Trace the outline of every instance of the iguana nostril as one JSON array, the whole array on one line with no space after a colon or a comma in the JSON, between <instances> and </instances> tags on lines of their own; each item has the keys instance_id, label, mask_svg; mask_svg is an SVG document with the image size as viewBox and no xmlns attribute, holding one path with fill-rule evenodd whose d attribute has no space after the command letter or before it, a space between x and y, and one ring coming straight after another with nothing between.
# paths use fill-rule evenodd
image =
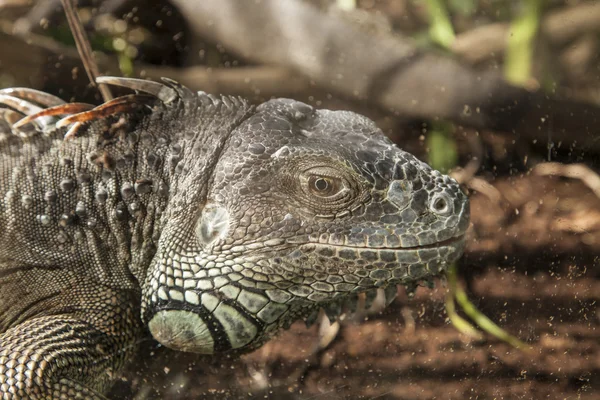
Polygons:
<instances>
[{"instance_id":1,"label":"iguana nostril","mask_svg":"<svg viewBox=\"0 0 600 400\"><path fill-rule=\"evenodd\" d=\"M437 214L443 215L447 215L451 210L450 203L451 201L446 194L440 193L442 194L437 194L432 197L430 204L430 210Z\"/></svg>"}]
</instances>

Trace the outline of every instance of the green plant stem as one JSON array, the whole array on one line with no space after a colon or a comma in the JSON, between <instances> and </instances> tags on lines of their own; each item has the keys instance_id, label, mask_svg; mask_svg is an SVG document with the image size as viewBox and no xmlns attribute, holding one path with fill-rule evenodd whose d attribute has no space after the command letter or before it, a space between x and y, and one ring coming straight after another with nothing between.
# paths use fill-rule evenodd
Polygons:
<instances>
[{"instance_id":1,"label":"green plant stem","mask_svg":"<svg viewBox=\"0 0 600 400\"><path fill-rule=\"evenodd\" d=\"M530 351L531 347L517 338L511 335L496 324L486 316L480 312L468 298L464 289L457 281L457 270L456 265L452 265L449 269L447 275L449 288L451 295L466 315L484 331L518 349L526 351ZM451 310L454 311L453 305Z\"/></svg>"},{"instance_id":2,"label":"green plant stem","mask_svg":"<svg viewBox=\"0 0 600 400\"><path fill-rule=\"evenodd\" d=\"M429 33L431 40L438 44L444 48L449 49L455 38L455 34L447 11L444 4L441 0L425 0L429 22Z\"/></svg>"},{"instance_id":3,"label":"green plant stem","mask_svg":"<svg viewBox=\"0 0 600 400\"><path fill-rule=\"evenodd\" d=\"M429 149L428 158L429 164L434 168L444 173L446 173L458 164L458 153L455 141L453 140L452 135L454 128L452 123L439 121L432 123L432 127L427 136L426 140L427 148Z\"/></svg>"},{"instance_id":4,"label":"green plant stem","mask_svg":"<svg viewBox=\"0 0 600 400\"><path fill-rule=\"evenodd\" d=\"M543 6L543 0L524 0L522 3L523 8L521 13L511 22L504 65L504 74L507 81L517 85L525 85L531 78L535 39L539 29L541 13Z\"/></svg>"}]
</instances>

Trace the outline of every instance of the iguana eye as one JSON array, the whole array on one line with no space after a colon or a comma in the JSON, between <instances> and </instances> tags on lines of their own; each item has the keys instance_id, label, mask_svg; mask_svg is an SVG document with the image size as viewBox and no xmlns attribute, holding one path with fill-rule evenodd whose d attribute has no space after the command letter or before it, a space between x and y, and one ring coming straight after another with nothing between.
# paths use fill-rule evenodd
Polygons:
<instances>
[{"instance_id":1,"label":"iguana eye","mask_svg":"<svg viewBox=\"0 0 600 400\"><path fill-rule=\"evenodd\" d=\"M311 175L308 180L308 186L311 193L317 196L322 197L329 197L338 193L343 187L342 181L338 178L329 177L317 175Z\"/></svg>"},{"instance_id":2,"label":"iguana eye","mask_svg":"<svg viewBox=\"0 0 600 400\"><path fill-rule=\"evenodd\" d=\"M298 175L293 177L298 180L296 184L281 185L283 187L293 189L293 193L301 206L302 210L305 210L318 217L332 218L339 214L347 211L349 206L361 196L362 192L361 187L354 178L351 171L343 166L335 168L327 165L314 165L304 170L300 170Z\"/></svg>"}]
</instances>

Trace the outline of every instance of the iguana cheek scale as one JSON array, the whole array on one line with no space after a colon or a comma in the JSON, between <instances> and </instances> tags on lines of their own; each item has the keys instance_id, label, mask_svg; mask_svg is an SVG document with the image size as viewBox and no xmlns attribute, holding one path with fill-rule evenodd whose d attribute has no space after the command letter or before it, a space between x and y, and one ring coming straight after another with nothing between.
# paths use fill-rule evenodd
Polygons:
<instances>
[{"instance_id":1,"label":"iguana cheek scale","mask_svg":"<svg viewBox=\"0 0 600 400\"><path fill-rule=\"evenodd\" d=\"M345 309L355 309L359 293L365 292L368 302L379 287L391 301L399 284L410 286L437 276L462 254L470 204L456 182L392 144L371 120L351 112L318 110L299 102L277 98L255 107L238 98L195 93L168 79L162 83L104 76L101 81L137 91L97 107L80 103L68 103L44 93L22 88L0 90L0 183L0 399L72 398L75 392L83 398L99 399L147 329L156 340L172 349L207 354L250 351L299 318L312 323L321 307L333 320Z\"/></svg>"}]
</instances>

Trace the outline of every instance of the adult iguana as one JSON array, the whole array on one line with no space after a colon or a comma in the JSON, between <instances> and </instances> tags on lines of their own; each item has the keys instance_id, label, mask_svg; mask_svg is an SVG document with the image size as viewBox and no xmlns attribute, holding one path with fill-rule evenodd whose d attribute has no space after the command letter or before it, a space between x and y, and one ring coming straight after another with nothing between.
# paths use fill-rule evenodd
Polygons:
<instances>
[{"instance_id":1,"label":"adult iguana","mask_svg":"<svg viewBox=\"0 0 600 400\"><path fill-rule=\"evenodd\" d=\"M137 91L96 107L79 103L67 104L54 96L24 88L0 90L0 95L0 193L0 399L99 398L147 331L163 345L178 350L208 354L246 351L255 348L280 329L301 318L312 319L323 306L336 315L342 306L355 304L358 293L382 287L392 295L396 284L412 284L438 275L461 254L469 218L468 200L455 181L396 147L369 119L351 112L318 110L300 102L284 99L271 100L256 107L239 98L195 93L169 80L159 83L132 79L104 77L101 81Z\"/></svg>"}]
</instances>

